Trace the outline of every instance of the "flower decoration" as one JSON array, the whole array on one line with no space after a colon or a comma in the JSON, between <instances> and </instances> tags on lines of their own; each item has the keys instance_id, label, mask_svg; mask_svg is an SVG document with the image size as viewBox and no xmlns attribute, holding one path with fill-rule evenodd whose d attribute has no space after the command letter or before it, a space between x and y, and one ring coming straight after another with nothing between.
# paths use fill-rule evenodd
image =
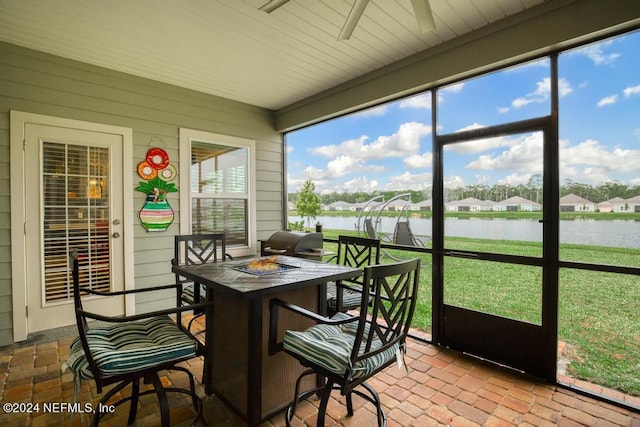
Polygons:
<instances>
[{"instance_id":1,"label":"flower decoration","mask_svg":"<svg viewBox=\"0 0 640 427\"><path fill-rule=\"evenodd\" d=\"M169 163L169 158L166 152L160 148L152 148L148 150L145 159L138 164L137 169L138 174L143 180L135 189L147 195L146 199L139 213L140 222L146 231L151 232L166 231L174 219L174 213L167 199L167 193L176 192L178 191L174 183L169 182L175 178L176 174L176 168Z\"/></svg>"},{"instance_id":2,"label":"flower decoration","mask_svg":"<svg viewBox=\"0 0 640 427\"><path fill-rule=\"evenodd\" d=\"M167 154L163 149L159 148L152 148L148 150L146 158L147 163L153 168L157 170L164 169L169 163L169 158Z\"/></svg>"},{"instance_id":3,"label":"flower decoration","mask_svg":"<svg viewBox=\"0 0 640 427\"><path fill-rule=\"evenodd\" d=\"M173 165L169 163L169 158L165 150L156 147L148 150L145 160L142 161L138 164L137 169L138 174L142 179L151 180L157 176L164 181L172 181L177 175L176 169Z\"/></svg>"}]
</instances>

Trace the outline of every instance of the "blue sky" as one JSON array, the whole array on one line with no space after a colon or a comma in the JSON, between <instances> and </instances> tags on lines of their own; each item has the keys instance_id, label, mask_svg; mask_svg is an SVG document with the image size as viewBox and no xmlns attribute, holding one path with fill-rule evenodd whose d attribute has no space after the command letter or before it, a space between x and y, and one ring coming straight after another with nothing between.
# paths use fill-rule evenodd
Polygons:
<instances>
[{"instance_id":1,"label":"blue sky","mask_svg":"<svg viewBox=\"0 0 640 427\"><path fill-rule=\"evenodd\" d=\"M559 61L560 125L560 179L595 185L611 179L630 185L640 185L640 55L640 33L636 32L563 53ZM288 192L297 192L306 179L312 178L319 193L385 190L422 190L430 187L432 176L432 148L431 93L425 93L287 134ZM449 86L439 91L439 112L438 133L443 134L548 115L550 111L550 62L543 59ZM444 154L446 187L480 184L526 184L531 176L542 171L542 136L534 133L475 141L449 147Z\"/></svg>"}]
</instances>

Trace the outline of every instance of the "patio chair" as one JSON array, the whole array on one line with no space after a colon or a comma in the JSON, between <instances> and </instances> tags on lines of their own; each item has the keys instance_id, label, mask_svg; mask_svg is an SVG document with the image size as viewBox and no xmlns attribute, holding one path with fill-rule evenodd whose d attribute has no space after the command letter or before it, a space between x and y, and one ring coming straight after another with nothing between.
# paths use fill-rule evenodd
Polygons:
<instances>
[{"instance_id":1,"label":"patio chair","mask_svg":"<svg viewBox=\"0 0 640 427\"><path fill-rule=\"evenodd\" d=\"M91 425L97 426L101 417L109 412L99 412L98 408L106 408L110 399L125 387L131 384L131 394L112 404L116 407L130 401L128 424L135 422L139 397L154 392L158 397L162 427L171 425L167 392L176 392L190 395L195 413L191 426L202 420L202 401L196 394L194 378L189 370L176 364L200 356L202 349L196 338L177 326L168 315L205 306L184 308L178 307L138 315L111 317L87 311L83 308L81 294L108 296L120 296L130 293L152 292L174 288L177 284L117 292L102 292L91 290L90 284L80 278L81 271L77 253L71 253L74 307L79 336L72 342L69 356L63 368L70 368L74 374L76 385L75 396L76 400L83 380L94 380L99 394L105 386L116 384L99 400L102 406L94 407L95 411ZM186 373L189 380L189 389L162 386L158 373L164 370L178 370ZM153 385L153 389L140 392L140 379ZM100 321L89 323L90 319Z\"/></svg>"},{"instance_id":2,"label":"patio chair","mask_svg":"<svg viewBox=\"0 0 640 427\"><path fill-rule=\"evenodd\" d=\"M338 247L336 255L326 261L331 262L346 266L359 268L380 263L380 240L362 237L340 235L338 238ZM363 279L361 277L347 281L331 282L327 284L327 310L329 315L345 311L359 307L362 297L361 287Z\"/></svg>"},{"instance_id":3,"label":"patio chair","mask_svg":"<svg viewBox=\"0 0 640 427\"><path fill-rule=\"evenodd\" d=\"M377 393L366 381L392 364L404 364L403 357L406 351L406 338L416 305L420 265L419 258L408 261L364 267L363 293L372 293L373 303L369 304L363 298L358 316L339 312L330 318L324 317L303 308L278 299L270 300L270 338L269 347L270 355L282 350L299 360L302 365L308 368L297 378L294 397L285 414L286 424L290 425L297 403L317 393L321 395L316 426L323 426L328 402L332 390L337 389L346 399L348 415L353 416L352 393L357 394L375 405L377 412L378 426L386 426L386 418ZM310 319L318 323L303 331L285 330L281 343L277 341L278 313L281 309ZM323 384L306 391L300 392L301 380L312 373L324 378ZM362 390L357 386L362 386L368 393Z\"/></svg>"},{"instance_id":4,"label":"patio chair","mask_svg":"<svg viewBox=\"0 0 640 427\"><path fill-rule=\"evenodd\" d=\"M174 246L174 257L172 261L172 265L185 265L202 264L210 262L217 262L220 260L233 259L230 255L226 253L226 238L224 233L210 233L208 234L180 235L175 235ZM194 283L176 274L176 282L184 286L177 286L177 301L178 305L190 305L200 303L206 296L206 289L203 285ZM204 314L204 309L194 311L194 315L190 320L187 326L187 330L191 331L191 327L196 319ZM178 325L182 326L182 317L180 312L176 315Z\"/></svg>"},{"instance_id":5,"label":"patio chair","mask_svg":"<svg viewBox=\"0 0 640 427\"><path fill-rule=\"evenodd\" d=\"M410 226L409 221L398 221L396 224L393 237L394 244L410 246L425 247L429 243L431 239L427 236L422 236L418 237L414 235L412 231Z\"/></svg>"}]
</instances>

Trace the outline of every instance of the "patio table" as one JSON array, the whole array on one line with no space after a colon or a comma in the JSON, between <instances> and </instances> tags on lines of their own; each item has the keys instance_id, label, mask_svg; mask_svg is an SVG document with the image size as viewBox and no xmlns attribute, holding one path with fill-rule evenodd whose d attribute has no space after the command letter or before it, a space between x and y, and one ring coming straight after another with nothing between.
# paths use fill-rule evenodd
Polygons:
<instances>
[{"instance_id":1,"label":"patio table","mask_svg":"<svg viewBox=\"0 0 640 427\"><path fill-rule=\"evenodd\" d=\"M275 258L281 269L263 274L252 274L246 271L246 266L250 260L244 259L214 263L173 267L173 271L195 282L206 286L208 300L215 302L207 309L205 341L206 350L203 369L203 381L207 395L213 393L245 419L248 425L257 426L287 406L293 395L295 381L303 368L295 359L281 352L268 356L269 320L269 299L278 298L321 313L326 310L326 282L352 278L363 274L361 269L325 263L307 259L280 255ZM280 334L286 329L301 329L310 326L309 320L296 317L283 316L279 320Z\"/></svg>"}]
</instances>

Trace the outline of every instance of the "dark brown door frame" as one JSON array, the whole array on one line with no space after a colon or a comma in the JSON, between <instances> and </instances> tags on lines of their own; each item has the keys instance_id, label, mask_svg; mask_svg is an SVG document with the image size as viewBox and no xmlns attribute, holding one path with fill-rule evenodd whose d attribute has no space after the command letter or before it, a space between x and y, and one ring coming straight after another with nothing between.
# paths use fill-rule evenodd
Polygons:
<instances>
[{"instance_id":1,"label":"dark brown door frame","mask_svg":"<svg viewBox=\"0 0 640 427\"><path fill-rule=\"evenodd\" d=\"M433 151L433 247L432 290L433 320L432 339L434 343L463 351L528 372L551 382L556 382L557 355L558 313L559 193L557 55L552 55L551 60L551 115L542 117L446 135L437 135L437 88L432 92ZM444 225L443 148L447 145L464 141L540 130L544 136L543 171L543 258L451 250L444 247ZM444 304L444 257L472 257L479 260L538 266L543 269L541 313L542 320L541 325L530 324Z\"/></svg>"}]
</instances>

